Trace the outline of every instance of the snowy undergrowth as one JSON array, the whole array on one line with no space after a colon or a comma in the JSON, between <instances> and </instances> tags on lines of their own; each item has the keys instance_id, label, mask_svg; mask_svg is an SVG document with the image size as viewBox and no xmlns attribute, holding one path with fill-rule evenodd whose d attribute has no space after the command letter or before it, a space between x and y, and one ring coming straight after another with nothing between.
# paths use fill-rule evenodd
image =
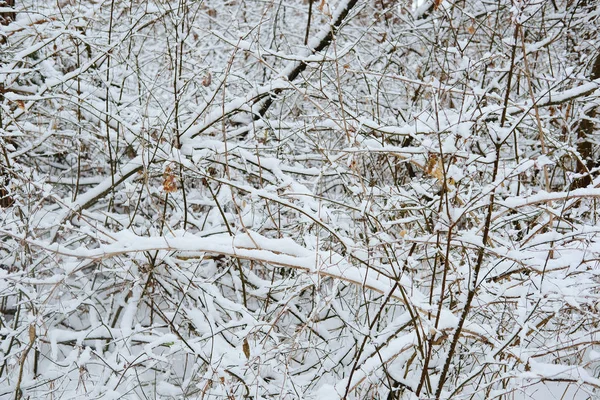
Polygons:
<instances>
[{"instance_id":1,"label":"snowy undergrowth","mask_svg":"<svg viewBox=\"0 0 600 400\"><path fill-rule=\"evenodd\" d=\"M59 1L55 3L16 0L16 20L1 26L0 81L1 186L0 233L0 398L354 399L483 398L522 399L548 392L567 397L595 398L600 381L598 261L600 253L597 201L600 195L593 128L600 84L600 59L595 25L600 8L590 2L434 1L413 8L401 1L183 1Z\"/></svg>"}]
</instances>

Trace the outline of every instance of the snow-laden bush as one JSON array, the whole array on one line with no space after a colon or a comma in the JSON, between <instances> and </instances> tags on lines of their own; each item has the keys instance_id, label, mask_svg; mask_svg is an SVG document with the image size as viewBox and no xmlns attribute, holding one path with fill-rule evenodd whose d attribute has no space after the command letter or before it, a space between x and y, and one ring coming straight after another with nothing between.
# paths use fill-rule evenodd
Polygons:
<instances>
[{"instance_id":1,"label":"snow-laden bush","mask_svg":"<svg viewBox=\"0 0 600 400\"><path fill-rule=\"evenodd\" d=\"M352 399L483 398L522 399L547 391L569 398L595 398L600 384L599 291L600 229L597 224L600 183L596 150L600 61L597 26L600 9L593 1L436 1L431 2L330 0L252 2L247 0L16 1L16 18L8 14L0 28L0 219L0 398Z\"/></svg>"}]
</instances>

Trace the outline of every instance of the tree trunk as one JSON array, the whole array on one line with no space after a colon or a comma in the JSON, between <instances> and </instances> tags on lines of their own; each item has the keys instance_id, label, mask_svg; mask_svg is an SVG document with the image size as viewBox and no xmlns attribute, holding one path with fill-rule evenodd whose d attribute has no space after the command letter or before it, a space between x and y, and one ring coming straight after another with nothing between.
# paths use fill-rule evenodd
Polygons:
<instances>
[{"instance_id":1,"label":"tree trunk","mask_svg":"<svg viewBox=\"0 0 600 400\"><path fill-rule=\"evenodd\" d=\"M585 117L580 123L577 129L577 149L582 161L578 163L577 172L585 175L575 180L571 185L572 189L586 187L593 182L588 172L599 165L599 161L594 155L593 142L592 138L595 130L595 125L593 121L597 115L597 109L594 107L585 113ZM593 80L600 78L600 53L595 59L590 72L590 79Z\"/></svg>"}]
</instances>

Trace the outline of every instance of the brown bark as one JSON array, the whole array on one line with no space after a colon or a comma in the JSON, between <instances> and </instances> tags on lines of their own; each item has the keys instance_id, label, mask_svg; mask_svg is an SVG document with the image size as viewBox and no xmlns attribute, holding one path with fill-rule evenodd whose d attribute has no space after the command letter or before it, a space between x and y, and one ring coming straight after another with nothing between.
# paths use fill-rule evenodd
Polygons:
<instances>
[{"instance_id":1,"label":"brown bark","mask_svg":"<svg viewBox=\"0 0 600 400\"><path fill-rule=\"evenodd\" d=\"M7 25L11 22L15 20L16 16L16 12L3 12L1 13L0 14L0 24L3 25ZM0 1L0 7L14 7L15 5L15 0L2 0L4 1Z\"/></svg>"},{"instance_id":2,"label":"brown bark","mask_svg":"<svg viewBox=\"0 0 600 400\"><path fill-rule=\"evenodd\" d=\"M599 161L594 155L593 142L591 139L595 130L595 125L593 121L597 115L597 110L595 107L585 112L585 118L579 124L577 131L577 149L581 159L578 163L577 168L577 172L585 175L573 181L571 189L586 187L592 183L592 178L588 172L599 165ZM593 80L600 78L600 54L598 54L595 59L590 72L590 79Z\"/></svg>"}]
</instances>

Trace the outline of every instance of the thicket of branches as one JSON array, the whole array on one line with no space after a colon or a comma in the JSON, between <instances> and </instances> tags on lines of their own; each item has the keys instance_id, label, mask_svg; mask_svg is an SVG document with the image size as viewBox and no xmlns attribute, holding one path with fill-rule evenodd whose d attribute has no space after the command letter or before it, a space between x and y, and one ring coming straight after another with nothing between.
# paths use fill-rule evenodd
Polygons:
<instances>
[{"instance_id":1,"label":"thicket of branches","mask_svg":"<svg viewBox=\"0 0 600 400\"><path fill-rule=\"evenodd\" d=\"M0 47L0 398L372 399L524 399L544 387L565 398L596 398L600 387L599 207L600 185L597 140L600 76L599 5L586 0L467 0L426 2L417 6L407 1L235 0L19 1L1 6Z\"/></svg>"}]
</instances>

